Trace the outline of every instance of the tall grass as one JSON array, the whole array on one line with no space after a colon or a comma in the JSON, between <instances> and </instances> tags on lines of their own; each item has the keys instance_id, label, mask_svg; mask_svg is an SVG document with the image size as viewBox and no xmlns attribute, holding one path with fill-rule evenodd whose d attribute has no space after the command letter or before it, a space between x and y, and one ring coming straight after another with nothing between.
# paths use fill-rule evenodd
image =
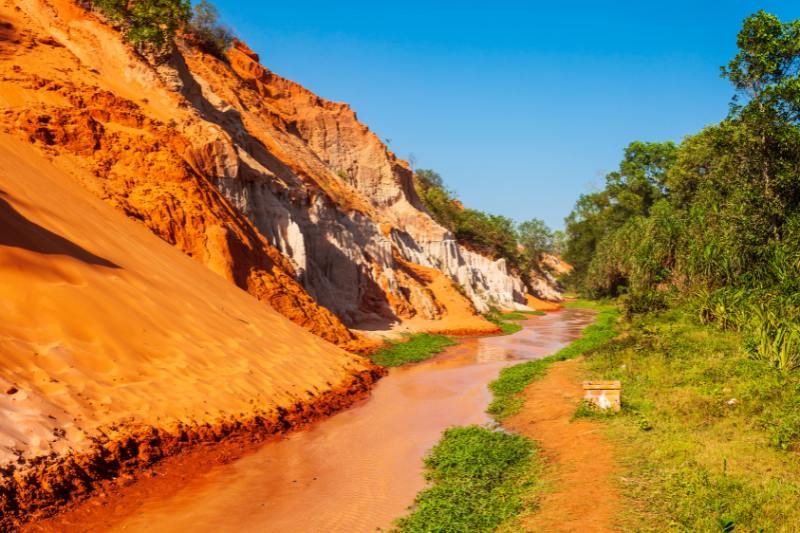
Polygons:
<instances>
[{"instance_id":1,"label":"tall grass","mask_svg":"<svg viewBox=\"0 0 800 533\"><path fill-rule=\"evenodd\" d=\"M589 378L622 380L623 386L623 409L620 415L603 419L620 457L620 482L625 500L621 517L625 531L795 531L800 523L800 455L791 452L800 450L800 375L796 372L781 372L770 368L770 361L751 358L741 346L746 333L701 326L686 307L637 317L621 336L592 352L587 359Z\"/></svg>"},{"instance_id":2,"label":"tall grass","mask_svg":"<svg viewBox=\"0 0 800 533\"><path fill-rule=\"evenodd\" d=\"M772 366L783 371L788 371L800 368L800 306L795 295L785 296L769 291L739 287L740 288L724 288L713 291L703 290L696 292L693 301L696 315L702 324L713 324L723 330L732 330L744 333L744 344L747 351L754 358L766 361Z\"/></svg>"}]
</instances>

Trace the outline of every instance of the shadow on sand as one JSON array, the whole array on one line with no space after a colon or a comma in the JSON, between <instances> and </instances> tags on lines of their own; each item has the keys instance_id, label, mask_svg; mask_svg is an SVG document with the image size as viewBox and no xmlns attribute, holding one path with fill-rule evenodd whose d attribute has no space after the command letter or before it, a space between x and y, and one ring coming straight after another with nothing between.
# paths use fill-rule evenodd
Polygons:
<instances>
[{"instance_id":1,"label":"shadow on sand","mask_svg":"<svg viewBox=\"0 0 800 533\"><path fill-rule=\"evenodd\" d=\"M21 214L5 199L8 195L0 190L0 246L9 246L23 249L37 253L49 255L65 255L89 264L112 268L121 268L117 264L98 256L57 234L27 219Z\"/></svg>"}]
</instances>

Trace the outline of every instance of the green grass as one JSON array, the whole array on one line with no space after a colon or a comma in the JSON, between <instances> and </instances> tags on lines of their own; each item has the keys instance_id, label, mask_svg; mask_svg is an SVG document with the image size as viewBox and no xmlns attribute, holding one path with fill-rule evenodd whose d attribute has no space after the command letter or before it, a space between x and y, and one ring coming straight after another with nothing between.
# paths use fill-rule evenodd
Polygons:
<instances>
[{"instance_id":1,"label":"green grass","mask_svg":"<svg viewBox=\"0 0 800 533\"><path fill-rule=\"evenodd\" d=\"M562 303L562 307L565 308L593 309L598 311L612 307L616 307L616 303L612 300L591 300L579 298L566 301Z\"/></svg>"},{"instance_id":2,"label":"green grass","mask_svg":"<svg viewBox=\"0 0 800 533\"><path fill-rule=\"evenodd\" d=\"M590 307L599 310L595 323L585 328L580 338L565 347L555 354L542 359L526 362L503 369L500 373L498 379L489 384L489 388L493 392L494 398L487 411L500 421L518 412L524 403L520 395L527 385L543 376L552 363L565 360L590 351L608 342L616 336L615 324L619 316L619 311L612 305L606 303L600 305L594 304ZM579 306L578 302L570 302L574 308Z\"/></svg>"},{"instance_id":3,"label":"green grass","mask_svg":"<svg viewBox=\"0 0 800 533\"><path fill-rule=\"evenodd\" d=\"M581 419L604 419L610 417L615 416L617 413L610 409L601 409L595 404L587 400L582 400L578 405L574 414L573 415L572 420Z\"/></svg>"},{"instance_id":4,"label":"green grass","mask_svg":"<svg viewBox=\"0 0 800 533\"><path fill-rule=\"evenodd\" d=\"M635 319L622 336L592 352L587 359L590 379L621 379L623 407L621 414L603 420L619 454L621 488L625 501L621 527L627 531L795 531L800 523L800 426L800 374L780 372L744 353L740 335L701 326L684 310L675 309Z\"/></svg>"},{"instance_id":5,"label":"green grass","mask_svg":"<svg viewBox=\"0 0 800 533\"><path fill-rule=\"evenodd\" d=\"M515 322L506 321L502 319L500 314L495 315L490 313L483 316L489 321L498 326L501 330L501 334L506 335L512 334L522 330L522 325Z\"/></svg>"},{"instance_id":6,"label":"green grass","mask_svg":"<svg viewBox=\"0 0 800 533\"><path fill-rule=\"evenodd\" d=\"M484 314L484 318L496 325L501 329L501 334L506 335L515 333L521 330L522 326L514 321L527 319L527 316L521 312L512 312L504 313L495 308L491 308L488 312Z\"/></svg>"},{"instance_id":7,"label":"green grass","mask_svg":"<svg viewBox=\"0 0 800 533\"><path fill-rule=\"evenodd\" d=\"M499 318L502 320L525 320L529 318L529 316L541 316L547 314L543 311L533 310L534 311L519 310L521 311L516 311L504 313L499 314Z\"/></svg>"},{"instance_id":8,"label":"green grass","mask_svg":"<svg viewBox=\"0 0 800 533\"><path fill-rule=\"evenodd\" d=\"M410 336L405 340L400 342L395 342L373 354L371 358L376 364L387 367L394 367L425 360L442 351L448 347L457 344L453 339L447 336L423 333Z\"/></svg>"},{"instance_id":9,"label":"green grass","mask_svg":"<svg viewBox=\"0 0 800 533\"><path fill-rule=\"evenodd\" d=\"M524 496L533 491L538 483L541 466L533 442L521 436L474 426L451 428L445 431L442 438L425 459L426 478L433 484L418 495L412 513L397 521L397 531L408 533L451 532L477 533L495 531L501 525L510 521L534 503Z\"/></svg>"},{"instance_id":10,"label":"green grass","mask_svg":"<svg viewBox=\"0 0 800 533\"><path fill-rule=\"evenodd\" d=\"M523 326L513 321L526 320L529 316L542 315L546 314L542 311L524 311L502 312L495 308L491 308L490 311L484 314L484 318L498 326L500 328L503 335L507 335L515 333L521 330Z\"/></svg>"}]
</instances>

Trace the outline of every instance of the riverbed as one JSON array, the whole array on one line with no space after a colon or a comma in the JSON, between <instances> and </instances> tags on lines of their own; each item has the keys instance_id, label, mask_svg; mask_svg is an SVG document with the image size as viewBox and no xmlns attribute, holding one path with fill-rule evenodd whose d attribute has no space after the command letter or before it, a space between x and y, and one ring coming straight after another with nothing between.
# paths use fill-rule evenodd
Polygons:
<instances>
[{"instance_id":1,"label":"riverbed","mask_svg":"<svg viewBox=\"0 0 800 533\"><path fill-rule=\"evenodd\" d=\"M567 309L541 316L533 316L523 322L523 330L513 335L465 339L436 357L419 364L393 369L374 389L369 399L350 409L263 447L228 464L218 465L169 493L146 497L133 512L121 517L109 517L112 531L141 532L370 532L391 527L393 520L404 514L424 485L423 458L448 426L492 423L485 411L491 399L487 386L504 366L550 355L579 336L582 329L593 320L593 311Z\"/></svg>"}]
</instances>

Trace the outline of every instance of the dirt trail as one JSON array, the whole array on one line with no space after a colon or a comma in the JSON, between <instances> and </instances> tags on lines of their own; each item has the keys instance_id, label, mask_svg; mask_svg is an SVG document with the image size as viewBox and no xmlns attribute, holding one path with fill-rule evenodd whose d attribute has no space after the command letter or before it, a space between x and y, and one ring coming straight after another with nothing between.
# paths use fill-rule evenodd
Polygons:
<instances>
[{"instance_id":1,"label":"dirt trail","mask_svg":"<svg viewBox=\"0 0 800 533\"><path fill-rule=\"evenodd\" d=\"M616 466L612 445L602 433L599 423L587 420L570 420L582 395L580 358L554 364L544 378L529 386L524 393L526 400L522 411L507 421L505 426L538 442L548 465L545 476L553 487L542 499L541 508L526 519L523 524L528 531L543 532L598 532L617 531L613 526L620 504L620 499L613 481Z\"/></svg>"}]
</instances>

